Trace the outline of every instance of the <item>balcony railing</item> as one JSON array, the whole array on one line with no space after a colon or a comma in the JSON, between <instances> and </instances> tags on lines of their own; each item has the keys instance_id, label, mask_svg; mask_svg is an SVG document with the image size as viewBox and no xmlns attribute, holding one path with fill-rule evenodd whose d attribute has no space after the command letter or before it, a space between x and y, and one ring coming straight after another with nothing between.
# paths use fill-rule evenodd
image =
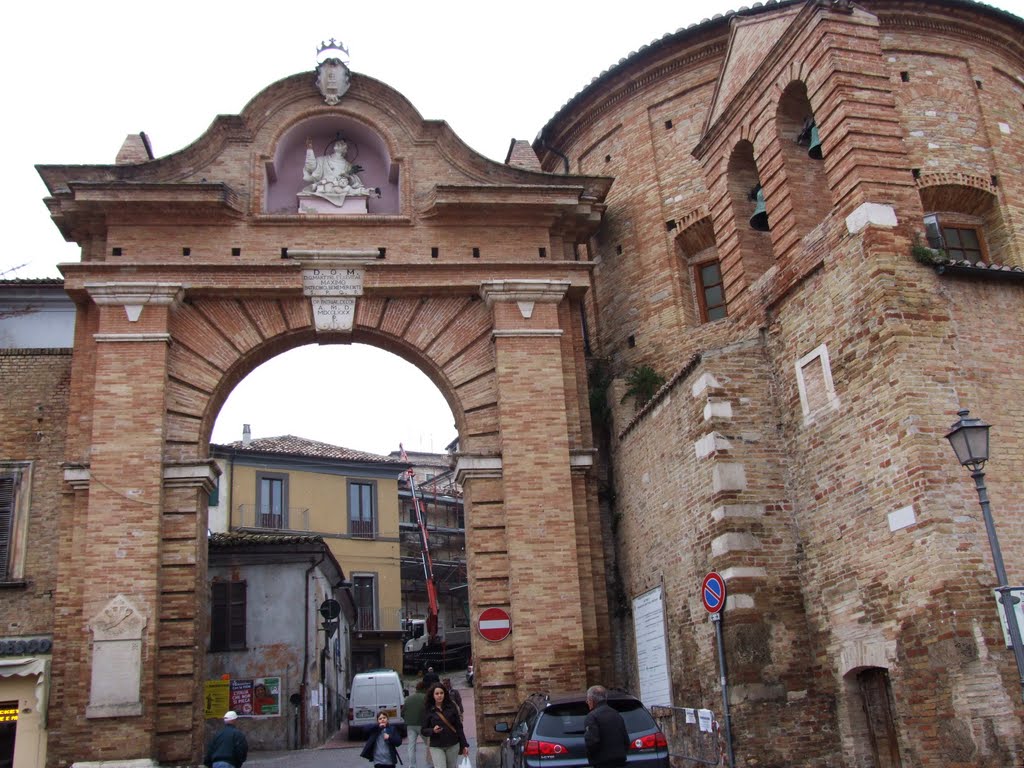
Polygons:
<instances>
[{"instance_id":1,"label":"balcony railing","mask_svg":"<svg viewBox=\"0 0 1024 768\"><path fill-rule=\"evenodd\" d=\"M357 608L357 617L353 627L353 631L399 632L403 630L402 615L402 609L381 609L381 615L377 617L372 609Z\"/></svg>"},{"instance_id":2,"label":"balcony railing","mask_svg":"<svg viewBox=\"0 0 1024 768\"><path fill-rule=\"evenodd\" d=\"M375 535L375 528L373 520L353 520L349 519L349 532L352 537L357 538L363 538L372 539Z\"/></svg>"},{"instance_id":3,"label":"balcony railing","mask_svg":"<svg viewBox=\"0 0 1024 768\"><path fill-rule=\"evenodd\" d=\"M233 521L234 527L267 530L292 531L300 531L307 532L311 530L309 522L309 508L289 507L285 515L262 512L256 505L243 504L238 506L236 515Z\"/></svg>"}]
</instances>

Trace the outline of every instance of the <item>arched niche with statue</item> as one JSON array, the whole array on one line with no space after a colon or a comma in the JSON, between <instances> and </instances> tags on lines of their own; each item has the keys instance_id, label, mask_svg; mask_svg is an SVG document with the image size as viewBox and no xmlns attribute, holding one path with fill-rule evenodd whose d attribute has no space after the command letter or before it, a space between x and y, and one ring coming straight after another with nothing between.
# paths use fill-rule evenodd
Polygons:
<instances>
[{"instance_id":1,"label":"arched niche with statue","mask_svg":"<svg viewBox=\"0 0 1024 768\"><path fill-rule=\"evenodd\" d=\"M323 115L299 122L286 131L277 144L271 161L266 164L266 213L331 215L394 214L399 213L399 168L392 160L386 144L378 134L362 123L346 116Z\"/></svg>"}]
</instances>

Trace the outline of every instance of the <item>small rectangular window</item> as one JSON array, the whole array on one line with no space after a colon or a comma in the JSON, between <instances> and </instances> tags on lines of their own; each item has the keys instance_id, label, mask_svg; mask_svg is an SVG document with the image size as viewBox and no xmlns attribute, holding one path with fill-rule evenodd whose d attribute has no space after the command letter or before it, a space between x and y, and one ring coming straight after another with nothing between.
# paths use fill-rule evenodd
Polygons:
<instances>
[{"instance_id":1,"label":"small rectangular window","mask_svg":"<svg viewBox=\"0 0 1024 768\"><path fill-rule=\"evenodd\" d=\"M697 293L700 309L702 322L708 322L724 318L727 314L723 280L719 262L715 261L697 265L694 269L697 283Z\"/></svg>"},{"instance_id":2,"label":"small rectangular window","mask_svg":"<svg viewBox=\"0 0 1024 768\"><path fill-rule=\"evenodd\" d=\"M244 650L246 646L246 593L247 583L243 581L232 581L228 582L213 582L211 586L211 623L210 652L235 650Z\"/></svg>"},{"instance_id":3,"label":"small rectangular window","mask_svg":"<svg viewBox=\"0 0 1024 768\"><path fill-rule=\"evenodd\" d=\"M942 234L947 253L951 259L968 261L972 263L983 261L983 254L980 239L977 231L973 228L966 228L942 226Z\"/></svg>"}]
</instances>

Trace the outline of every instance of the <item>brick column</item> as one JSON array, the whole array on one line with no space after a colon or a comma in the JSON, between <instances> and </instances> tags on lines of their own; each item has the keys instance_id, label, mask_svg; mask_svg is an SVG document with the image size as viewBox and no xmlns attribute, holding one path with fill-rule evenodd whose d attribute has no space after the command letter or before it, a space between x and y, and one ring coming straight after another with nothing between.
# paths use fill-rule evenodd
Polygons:
<instances>
[{"instance_id":1,"label":"brick column","mask_svg":"<svg viewBox=\"0 0 1024 768\"><path fill-rule=\"evenodd\" d=\"M79 670L76 680L66 679L67 688L61 692L63 742L74 746L60 750L80 765L96 761L152 760L158 756L155 740L157 725L156 681L160 608L161 516L163 502L166 369L169 343L168 318L181 293L181 285L159 283L104 283L85 286L98 308L92 416L91 455L72 482L88 488L81 540L80 604L70 607L68 620L75 624L83 642L67 650L66 664ZM133 633L118 638L117 621L133 624Z\"/></svg>"},{"instance_id":2,"label":"brick column","mask_svg":"<svg viewBox=\"0 0 1024 768\"><path fill-rule=\"evenodd\" d=\"M516 687L520 696L537 689L578 689L586 686L586 657L570 449L567 398L558 308L567 290L568 282L540 280L506 280L483 283L480 294L492 309L501 442L503 506L508 563L510 612L513 624L512 640Z\"/></svg>"}]
</instances>

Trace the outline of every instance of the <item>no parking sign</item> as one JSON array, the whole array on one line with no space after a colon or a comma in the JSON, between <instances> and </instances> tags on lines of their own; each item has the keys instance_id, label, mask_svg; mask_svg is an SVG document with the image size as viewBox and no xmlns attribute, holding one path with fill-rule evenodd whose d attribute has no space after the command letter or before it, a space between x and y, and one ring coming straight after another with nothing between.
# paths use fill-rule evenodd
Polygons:
<instances>
[{"instance_id":1,"label":"no parking sign","mask_svg":"<svg viewBox=\"0 0 1024 768\"><path fill-rule=\"evenodd\" d=\"M701 589L701 596L704 606L709 613L716 614L720 612L725 605L726 590L724 581L720 575L715 572L711 572L704 578Z\"/></svg>"}]
</instances>

